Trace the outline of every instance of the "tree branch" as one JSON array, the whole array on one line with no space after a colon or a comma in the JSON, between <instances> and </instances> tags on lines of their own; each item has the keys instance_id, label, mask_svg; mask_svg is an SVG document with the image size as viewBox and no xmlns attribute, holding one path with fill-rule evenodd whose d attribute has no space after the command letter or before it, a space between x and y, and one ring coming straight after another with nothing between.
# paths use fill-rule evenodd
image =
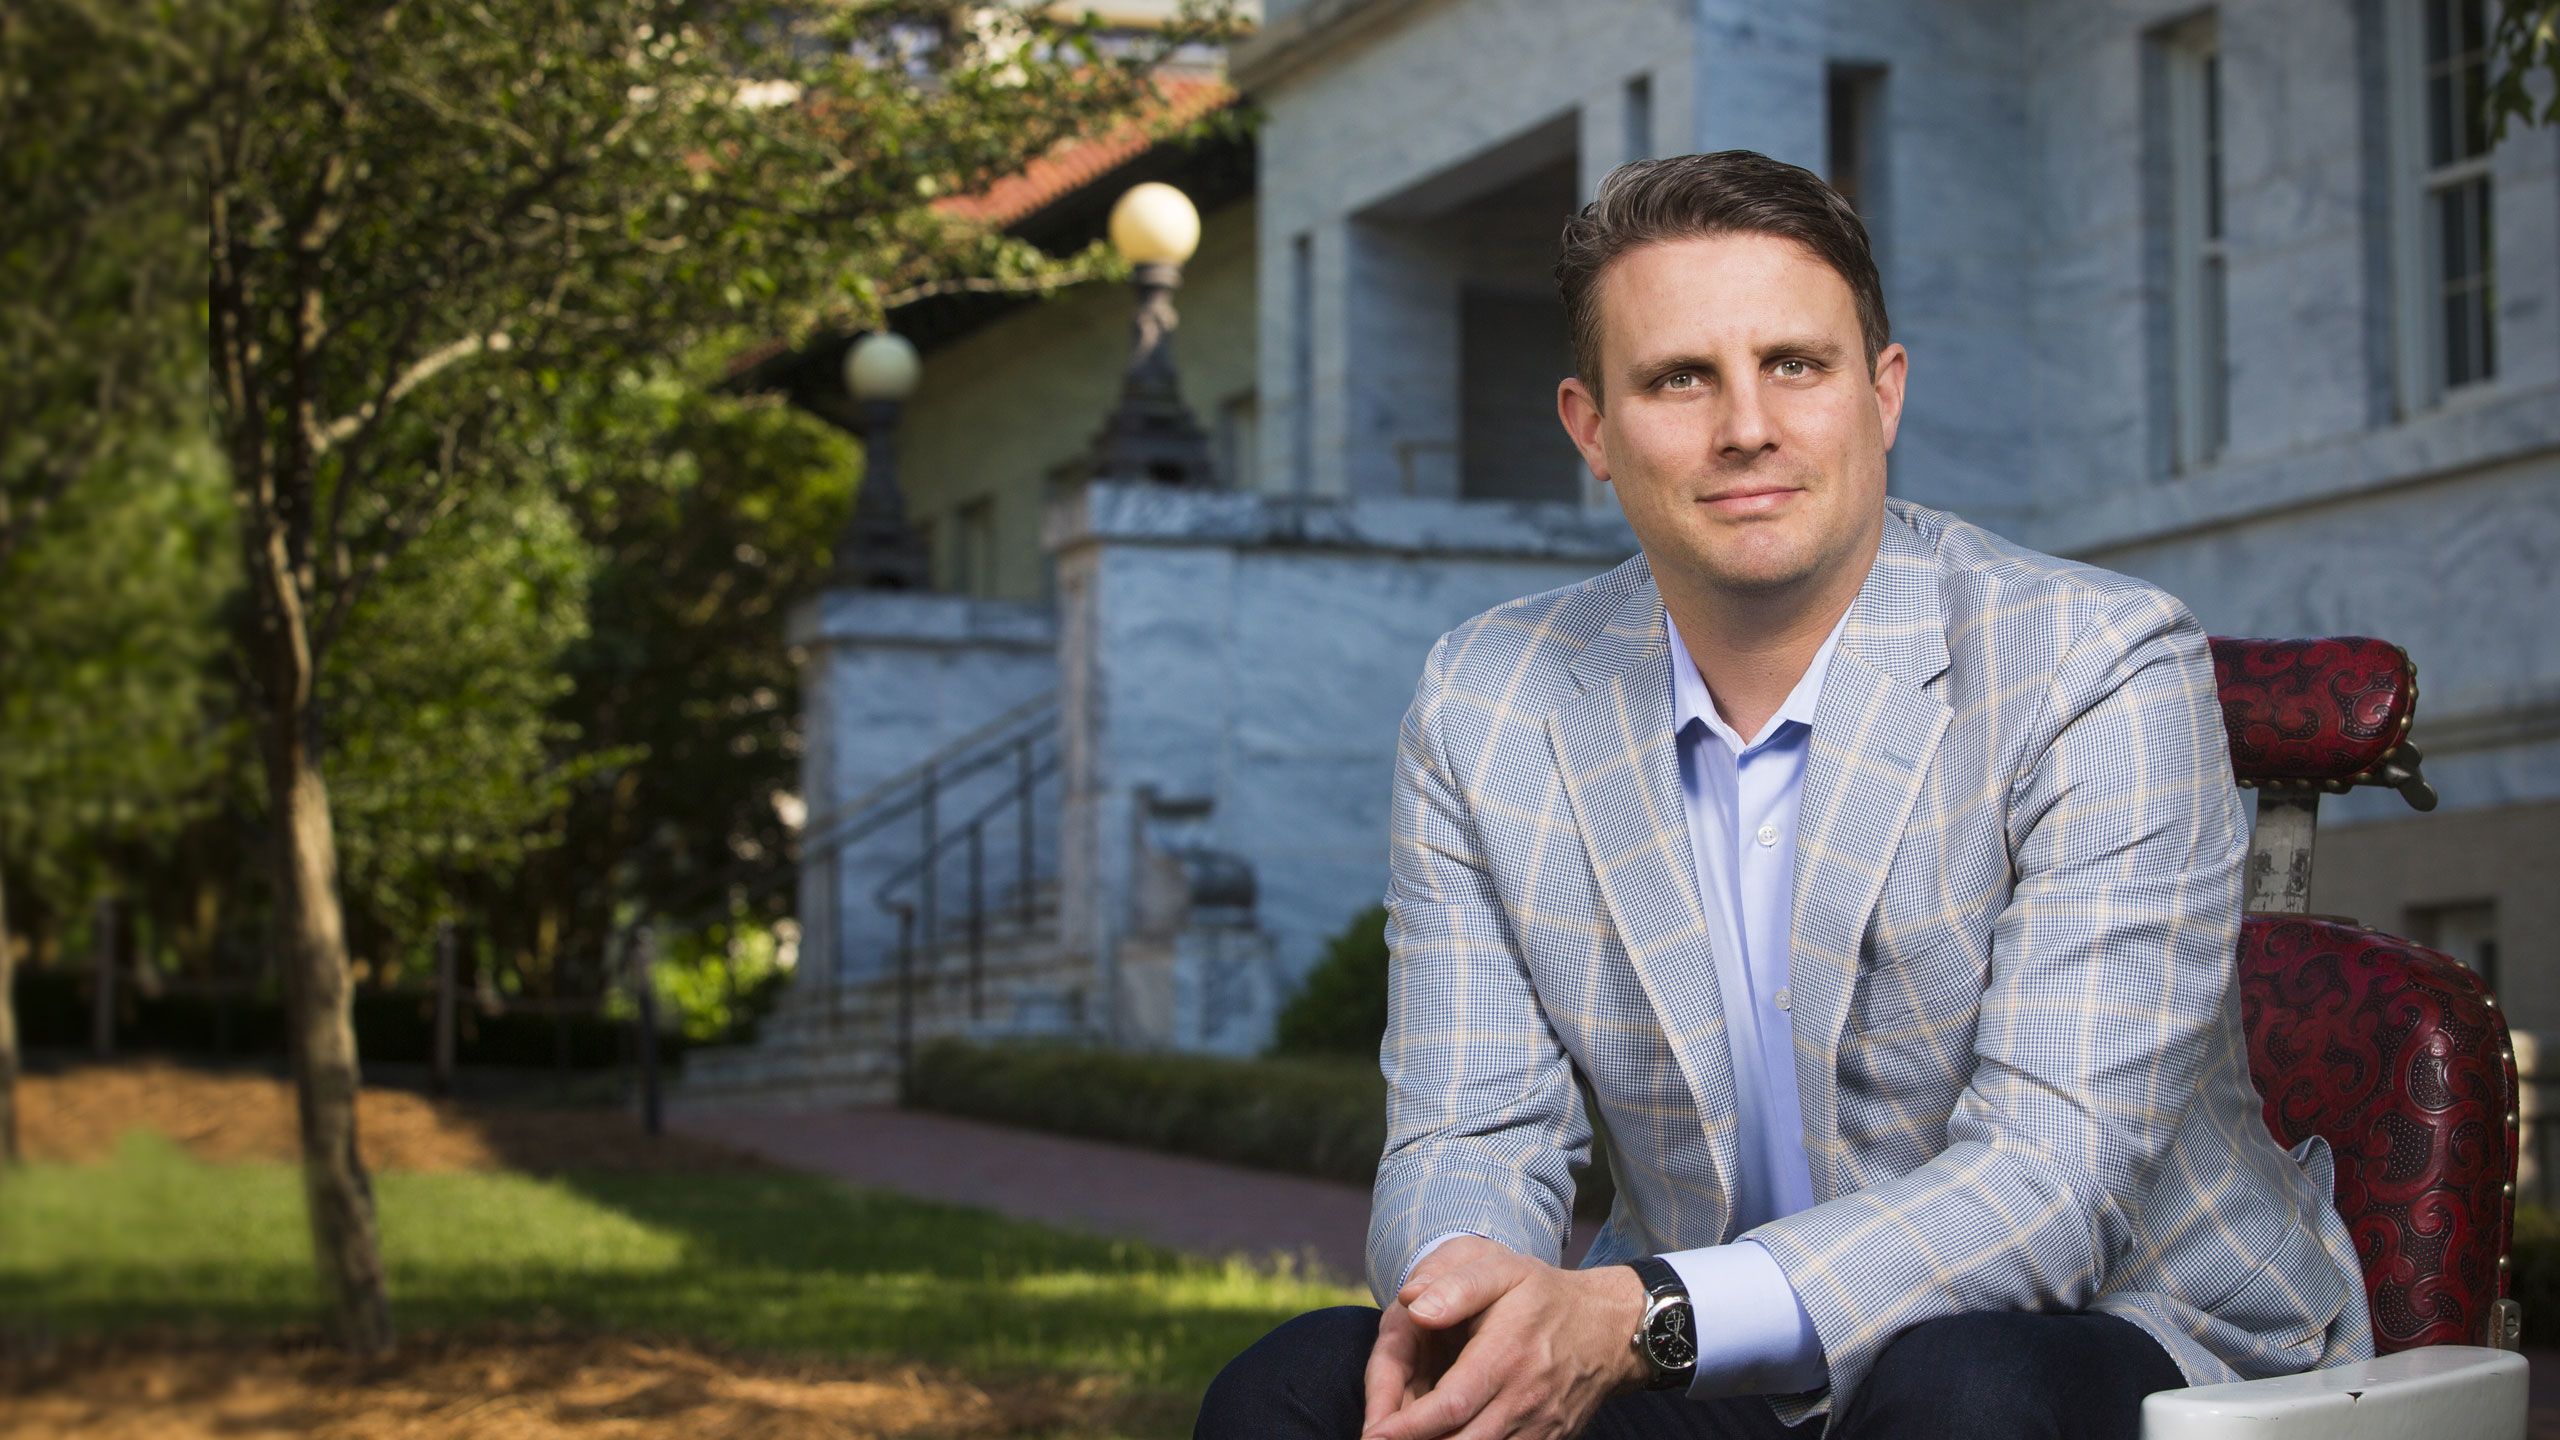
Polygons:
<instances>
[{"instance_id":1,"label":"tree branch","mask_svg":"<svg viewBox=\"0 0 2560 1440\"><path fill-rule=\"evenodd\" d=\"M426 355L396 376L376 400L367 402L353 413L316 426L312 437L314 457L329 454L338 445L353 437L413 391L449 367L484 353L504 353L511 343L508 331L501 329L459 338Z\"/></svg>"}]
</instances>

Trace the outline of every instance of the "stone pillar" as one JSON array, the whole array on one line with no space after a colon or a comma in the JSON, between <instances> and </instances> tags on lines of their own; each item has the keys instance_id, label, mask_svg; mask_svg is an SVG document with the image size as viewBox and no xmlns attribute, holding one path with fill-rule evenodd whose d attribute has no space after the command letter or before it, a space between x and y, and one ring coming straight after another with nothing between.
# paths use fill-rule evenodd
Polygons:
<instances>
[{"instance_id":1,"label":"stone pillar","mask_svg":"<svg viewBox=\"0 0 2560 1440\"><path fill-rule=\"evenodd\" d=\"M1568 502L1328 501L1097 483L1051 509L1046 536L1060 574L1063 945L1093 967L1095 1008L1111 1043L1250 1053L1266 1041L1278 1009L1329 936L1383 895L1395 737L1425 655L1438 635L1493 605L1594 574L1634 550L1621 519Z\"/></svg>"},{"instance_id":2,"label":"stone pillar","mask_svg":"<svg viewBox=\"0 0 2560 1440\"><path fill-rule=\"evenodd\" d=\"M897 927L873 898L880 882L922 850L921 816L911 815L835 851L826 836L859 819L864 800L946 748L1057 688L1055 625L1049 606L928 592L838 589L816 596L793 613L787 635L803 674L806 743L802 761L802 796L808 808L801 896L803 987L883 973L893 964ZM940 807L945 817L961 815L1016 778L1013 766L999 764L943 794Z\"/></svg>"}]
</instances>

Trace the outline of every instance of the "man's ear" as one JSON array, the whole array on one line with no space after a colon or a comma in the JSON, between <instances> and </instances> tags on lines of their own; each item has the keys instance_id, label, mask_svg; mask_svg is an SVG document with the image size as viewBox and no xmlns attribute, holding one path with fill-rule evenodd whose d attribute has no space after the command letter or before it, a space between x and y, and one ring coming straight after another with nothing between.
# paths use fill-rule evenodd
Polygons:
<instances>
[{"instance_id":1,"label":"man's ear","mask_svg":"<svg viewBox=\"0 0 2560 1440\"><path fill-rule=\"evenodd\" d=\"M1907 353L1900 343L1889 343L1877 356L1873 367L1875 396L1879 411L1883 448L1889 452L1894 443L1903 406L1907 376Z\"/></svg>"},{"instance_id":2,"label":"man's ear","mask_svg":"<svg viewBox=\"0 0 2560 1440\"><path fill-rule=\"evenodd\" d=\"M1608 462L1600 437L1602 415L1599 401L1578 376L1569 376L1560 381L1557 394L1558 416L1595 479L1604 484L1610 481Z\"/></svg>"}]
</instances>

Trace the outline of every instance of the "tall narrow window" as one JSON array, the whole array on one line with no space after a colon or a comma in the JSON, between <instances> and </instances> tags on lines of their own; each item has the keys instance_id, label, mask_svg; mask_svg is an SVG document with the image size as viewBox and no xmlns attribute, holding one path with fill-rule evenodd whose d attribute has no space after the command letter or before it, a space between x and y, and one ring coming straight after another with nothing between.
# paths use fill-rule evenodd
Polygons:
<instances>
[{"instance_id":1,"label":"tall narrow window","mask_svg":"<svg viewBox=\"0 0 2560 1440\"><path fill-rule=\"evenodd\" d=\"M1229 397L1218 406L1215 442L1218 483L1226 489L1249 492L1259 489L1257 459L1258 443L1258 402L1256 391L1246 390Z\"/></svg>"},{"instance_id":2,"label":"tall narrow window","mask_svg":"<svg viewBox=\"0 0 2560 1440\"><path fill-rule=\"evenodd\" d=\"M1884 263L1885 178L1883 156L1882 102L1885 71L1880 65L1833 62L1826 71L1826 176L1832 187L1848 200L1869 232L1870 245L1881 271Z\"/></svg>"},{"instance_id":3,"label":"tall narrow window","mask_svg":"<svg viewBox=\"0 0 2560 1440\"><path fill-rule=\"evenodd\" d=\"M1289 419L1291 479L1296 494L1311 494L1315 484L1314 422L1314 269L1312 235L1303 232L1292 238L1290 281L1290 372Z\"/></svg>"},{"instance_id":4,"label":"tall narrow window","mask_svg":"<svg viewBox=\"0 0 2560 1440\"><path fill-rule=\"evenodd\" d=\"M982 497L961 505L956 513L956 532L954 536L954 589L960 593L985 598L996 594L996 562L995 508L992 497Z\"/></svg>"},{"instance_id":5,"label":"tall narrow window","mask_svg":"<svg viewBox=\"0 0 2560 1440\"><path fill-rule=\"evenodd\" d=\"M1638 75L1625 82L1623 117L1625 161L1651 158L1654 154L1652 89L1649 75Z\"/></svg>"},{"instance_id":6,"label":"tall narrow window","mask_svg":"<svg viewBox=\"0 0 2560 1440\"><path fill-rule=\"evenodd\" d=\"M2399 352L2404 408L2422 408L2449 391L2491 379L2495 375L2493 215L2489 136L2482 103L2488 80L2489 0L2395 0L2401 66L2394 97L2399 289Z\"/></svg>"},{"instance_id":7,"label":"tall narrow window","mask_svg":"<svg viewBox=\"0 0 2560 1440\"><path fill-rule=\"evenodd\" d=\"M2210 15L2180 25L2165 38L2169 153L2170 316L2175 469L2189 471L2211 463L2227 448L2230 432L2227 307L2228 259L2225 224L2221 64L2217 27Z\"/></svg>"}]
</instances>

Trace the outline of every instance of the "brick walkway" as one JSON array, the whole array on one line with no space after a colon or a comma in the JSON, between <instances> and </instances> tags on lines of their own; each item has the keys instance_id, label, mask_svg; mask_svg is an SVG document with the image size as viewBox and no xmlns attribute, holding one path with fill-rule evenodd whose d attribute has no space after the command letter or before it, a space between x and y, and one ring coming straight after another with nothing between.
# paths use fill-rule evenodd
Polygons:
<instances>
[{"instance_id":1,"label":"brick walkway","mask_svg":"<svg viewBox=\"0 0 2560 1440\"><path fill-rule=\"evenodd\" d=\"M673 1130L749 1150L773 1163L910 1195L981 1207L1011 1216L1151 1241L1171 1248L1207 1255L1287 1256L1358 1285L1370 1199L1366 1187L1301 1178L916 1111L870 1108L793 1112L744 1108L677 1107L669 1117Z\"/></svg>"}]
</instances>

